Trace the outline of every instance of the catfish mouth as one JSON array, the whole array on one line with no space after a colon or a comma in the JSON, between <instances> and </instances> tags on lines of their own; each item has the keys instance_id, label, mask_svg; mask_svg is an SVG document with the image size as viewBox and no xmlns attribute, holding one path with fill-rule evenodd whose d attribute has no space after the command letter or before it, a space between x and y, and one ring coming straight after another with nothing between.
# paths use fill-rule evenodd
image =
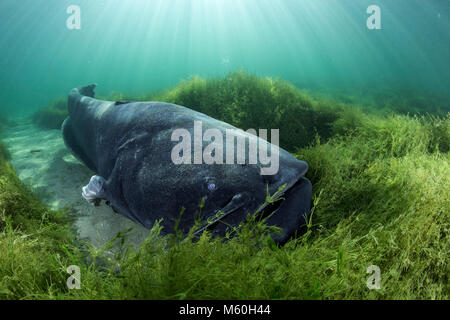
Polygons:
<instances>
[{"instance_id":1,"label":"catfish mouth","mask_svg":"<svg viewBox=\"0 0 450 320\"><path fill-rule=\"evenodd\" d=\"M269 231L269 233L272 238L277 244L282 245L305 231L308 220L311 214L311 210L313 205L312 200L312 186L309 180L302 176L287 190L280 195L283 199L274 203L268 204L263 210L258 217L258 220L263 222L267 226L274 226L281 229L281 233Z\"/></svg>"},{"instance_id":2,"label":"catfish mouth","mask_svg":"<svg viewBox=\"0 0 450 320\"><path fill-rule=\"evenodd\" d=\"M287 210L282 206L289 198L293 198L301 196L301 194L296 194L298 189L311 183L302 175L298 173L298 179L290 179L289 182L282 184L281 186L285 185L284 189L278 194L279 201L271 203L260 204L256 212L250 212L255 215L256 221L262 221L269 226L275 226L284 229L286 226L287 231L283 231L283 236L274 236L274 240L281 245L291 238L294 233L302 227L302 215L310 216L311 202L295 207L294 210L289 209ZM245 202L231 208L230 205L225 206L232 210L225 210L221 216L217 217L211 222L203 225L193 232L193 236L198 239L202 233L207 230L214 233L219 224L228 217L236 215L248 214L241 210L245 210ZM282 220L288 220L292 222L287 226L283 223L277 223L276 220L280 219L280 215L286 215L285 217L281 217ZM229 204L234 203L236 197L231 200ZM287 204L288 207L293 205ZM312 198L310 194L308 198ZM270 195L273 196L274 192Z\"/></svg>"},{"instance_id":3,"label":"catfish mouth","mask_svg":"<svg viewBox=\"0 0 450 320\"><path fill-rule=\"evenodd\" d=\"M265 206L264 207L264 213L261 215L265 217L268 215L278 210L278 209L285 199L289 196L291 192L294 188L302 183L306 179L302 176L298 176L300 177L296 180L291 180L290 182L285 184L286 185L283 190L279 193L278 198L282 198L280 200L273 203L270 203ZM272 197L275 194L271 194Z\"/></svg>"},{"instance_id":4,"label":"catfish mouth","mask_svg":"<svg viewBox=\"0 0 450 320\"><path fill-rule=\"evenodd\" d=\"M274 176L270 176L267 178L269 181L269 190L271 191L271 195L275 194L279 189L284 186L284 189L280 193L280 195L284 195L296 185L300 182L308 170L309 166L306 162L298 160L299 164L297 168L293 169L289 168L285 169L281 168L278 174Z\"/></svg>"}]
</instances>

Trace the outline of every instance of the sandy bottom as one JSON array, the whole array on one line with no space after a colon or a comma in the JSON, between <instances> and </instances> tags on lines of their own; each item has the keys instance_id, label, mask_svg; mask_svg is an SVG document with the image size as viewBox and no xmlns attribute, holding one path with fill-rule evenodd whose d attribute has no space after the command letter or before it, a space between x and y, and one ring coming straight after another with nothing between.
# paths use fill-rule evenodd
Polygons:
<instances>
[{"instance_id":1,"label":"sandy bottom","mask_svg":"<svg viewBox=\"0 0 450 320\"><path fill-rule=\"evenodd\" d=\"M100 247L113 238L120 232L133 228L129 238L130 243L137 245L143 241L148 234L148 230L128 219L116 213L110 208L104 204L98 207L91 206L81 195L81 188L87 184L94 173L73 157L65 146L59 130L44 130L34 125L28 120L18 120L15 125L5 130L2 135L2 139L10 151L12 159L11 163L15 168L18 176L24 184L28 185L43 202L53 209L69 207L75 216L75 225L79 239L88 239L95 247Z\"/></svg>"}]
</instances>

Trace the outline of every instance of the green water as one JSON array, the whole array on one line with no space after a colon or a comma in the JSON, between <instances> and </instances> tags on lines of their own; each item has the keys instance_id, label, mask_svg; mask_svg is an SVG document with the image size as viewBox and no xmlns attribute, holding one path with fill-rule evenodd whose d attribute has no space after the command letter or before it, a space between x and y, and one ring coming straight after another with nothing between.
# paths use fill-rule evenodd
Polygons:
<instances>
[{"instance_id":1,"label":"green water","mask_svg":"<svg viewBox=\"0 0 450 320\"><path fill-rule=\"evenodd\" d=\"M44 106L56 97L63 96L73 87L93 83L99 83L98 93L122 92L132 95L155 91L170 87L195 74L205 77L220 76L237 69L264 76L276 76L289 81L302 88L335 92L363 92L369 88L395 88L445 95L450 87L450 1L442 0L228 0L1 0L0 5L0 58L0 114L8 116L26 115ZM379 5L381 12L381 30L368 30L366 22L370 15L366 11L369 5ZM70 15L66 11L70 5L78 5L81 10L81 29L68 30L66 22Z\"/></svg>"}]
</instances>

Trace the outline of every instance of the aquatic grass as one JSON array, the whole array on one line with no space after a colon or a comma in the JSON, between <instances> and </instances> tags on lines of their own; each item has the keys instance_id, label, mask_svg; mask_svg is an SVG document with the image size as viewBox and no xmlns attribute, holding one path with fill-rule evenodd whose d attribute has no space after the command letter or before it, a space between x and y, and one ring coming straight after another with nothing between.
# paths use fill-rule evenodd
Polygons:
<instances>
[{"instance_id":1,"label":"aquatic grass","mask_svg":"<svg viewBox=\"0 0 450 320\"><path fill-rule=\"evenodd\" d=\"M9 161L11 158L11 156L7 148L1 140L0 143L0 161Z\"/></svg>"},{"instance_id":2,"label":"aquatic grass","mask_svg":"<svg viewBox=\"0 0 450 320\"><path fill-rule=\"evenodd\" d=\"M436 92L432 93L417 89L413 90L386 85L387 84L375 86L356 88L352 88L350 92L346 92L341 89L338 91L309 91L313 97L318 97L321 99L325 97L334 101L338 101L351 106L364 107L365 111L377 110L387 114L420 115L424 115L431 114L445 117L450 110L450 100L448 94L440 94Z\"/></svg>"},{"instance_id":3,"label":"aquatic grass","mask_svg":"<svg viewBox=\"0 0 450 320\"><path fill-rule=\"evenodd\" d=\"M5 158L0 157L0 299L25 299L48 298L64 289L63 281L65 277L60 266L56 265L56 259L65 253L61 249L61 245L65 243L72 243L67 216L64 211L52 211L45 207L29 189L20 182L12 168Z\"/></svg>"},{"instance_id":4,"label":"aquatic grass","mask_svg":"<svg viewBox=\"0 0 450 320\"><path fill-rule=\"evenodd\" d=\"M333 135L332 128L333 122L338 119L341 106L323 100L317 101L291 84L278 78L259 77L241 70L230 73L224 77L205 80L197 76L182 82L174 88L159 93L141 96L138 100L165 101L185 106L231 124L244 130L251 128L255 129L284 128L280 132L280 146L292 152L297 148L308 145L314 138L315 133L319 133L324 139Z\"/></svg>"},{"instance_id":5,"label":"aquatic grass","mask_svg":"<svg viewBox=\"0 0 450 320\"><path fill-rule=\"evenodd\" d=\"M65 119L68 115L67 98L58 98L53 101L47 106L35 112L32 116L32 121L37 125L45 129L60 129Z\"/></svg>"},{"instance_id":6,"label":"aquatic grass","mask_svg":"<svg viewBox=\"0 0 450 320\"><path fill-rule=\"evenodd\" d=\"M243 228L237 237L224 241L206 233L197 241L171 241L158 237L158 230L139 248L129 250L114 263L114 270L121 269L116 273L109 271L99 279L92 268L87 276L104 299L352 299L448 299L450 291L448 279L448 255L450 244L448 237L450 208L450 167L447 154L437 151L429 152L428 147L433 138L426 129L433 125L426 119L403 116L387 117L361 119L362 126L348 135L335 137L322 144L319 139L314 145L300 150L297 156L310 162L311 168L309 177L314 183L314 217L307 233L281 247L277 247L264 232L251 232L252 228ZM366 285L367 275L366 268L375 264L381 268L381 290L369 290ZM72 292L74 298L90 299L90 294L89 289Z\"/></svg>"},{"instance_id":7,"label":"aquatic grass","mask_svg":"<svg viewBox=\"0 0 450 320\"><path fill-rule=\"evenodd\" d=\"M9 161L11 158L10 154L7 148L4 143L0 140L0 161ZM11 123L7 119L0 115L0 134L3 132L4 128L8 126Z\"/></svg>"},{"instance_id":8,"label":"aquatic grass","mask_svg":"<svg viewBox=\"0 0 450 320\"><path fill-rule=\"evenodd\" d=\"M430 133L431 135L431 139L428 148L430 152L437 151L444 153L448 153L450 150L450 113L448 113L446 118L441 118L434 116L430 116L431 120L428 124Z\"/></svg>"},{"instance_id":9,"label":"aquatic grass","mask_svg":"<svg viewBox=\"0 0 450 320\"><path fill-rule=\"evenodd\" d=\"M196 77L160 94L161 99L186 105L198 104L197 110L224 117L234 124L252 124L250 118L265 126L296 116L294 105L308 118L295 117L300 136L304 128L310 127L307 139L294 135L283 140L295 150L295 156L311 164L307 177L313 182L313 214L304 234L279 248L271 239L264 224L251 220L229 239L214 238L207 232L198 237L181 238L176 235L161 237L158 224L140 247L132 247L127 240L127 232L121 233L103 248L96 248L89 244L80 245L69 237L64 212L54 212L43 206L19 180L8 163L0 158L0 298L11 299L450 299L448 272L450 209L449 118L441 116L410 116L346 106L329 100L313 99L302 94L295 88L281 81L236 73L225 79L206 80ZM68 290L66 267L73 264L81 268L81 290ZM367 267L375 265L381 268L381 290L370 290L366 285ZM269 107L277 104L288 109ZM238 105L252 105L241 110ZM260 101L271 101L261 107ZM256 110L269 113L260 116ZM289 123L280 127L283 131Z\"/></svg>"}]
</instances>

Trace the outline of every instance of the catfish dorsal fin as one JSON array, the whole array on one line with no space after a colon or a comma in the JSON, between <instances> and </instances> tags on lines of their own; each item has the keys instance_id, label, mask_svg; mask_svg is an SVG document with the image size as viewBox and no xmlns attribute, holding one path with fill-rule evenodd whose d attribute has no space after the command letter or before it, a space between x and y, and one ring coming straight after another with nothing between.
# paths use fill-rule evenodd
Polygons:
<instances>
[{"instance_id":1,"label":"catfish dorsal fin","mask_svg":"<svg viewBox=\"0 0 450 320\"><path fill-rule=\"evenodd\" d=\"M119 100L121 101L117 101L116 100L115 105L121 105L130 103L132 101L124 100Z\"/></svg>"},{"instance_id":2,"label":"catfish dorsal fin","mask_svg":"<svg viewBox=\"0 0 450 320\"><path fill-rule=\"evenodd\" d=\"M79 93L84 96L87 96L93 98L95 97L95 91L94 91L97 85L98 84L93 84L79 88Z\"/></svg>"}]
</instances>

